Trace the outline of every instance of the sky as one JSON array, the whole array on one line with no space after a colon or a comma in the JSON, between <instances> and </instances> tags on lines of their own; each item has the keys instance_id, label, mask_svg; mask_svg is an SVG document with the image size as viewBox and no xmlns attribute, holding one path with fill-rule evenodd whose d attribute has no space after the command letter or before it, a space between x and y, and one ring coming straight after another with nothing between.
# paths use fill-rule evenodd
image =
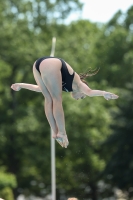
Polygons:
<instances>
[{"instance_id":1,"label":"sky","mask_svg":"<svg viewBox=\"0 0 133 200\"><path fill-rule=\"evenodd\" d=\"M98 22L105 23L109 21L119 9L120 10L123 12L126 12L133 4L133 0L80 0L80 2L84 3L84 5L83 9L82 14L78 15L76 12L75 14L73 13L69 18L70 21L78 20L79 18L91 20L89 21L94 22Z\"/></svg>"}]
</instances>

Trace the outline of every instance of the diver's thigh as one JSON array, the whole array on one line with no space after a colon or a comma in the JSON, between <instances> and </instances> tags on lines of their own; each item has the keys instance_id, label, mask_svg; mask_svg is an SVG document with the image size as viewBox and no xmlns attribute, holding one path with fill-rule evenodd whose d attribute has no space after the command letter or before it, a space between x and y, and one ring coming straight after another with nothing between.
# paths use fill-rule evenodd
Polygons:
<instances>
[{"instance_id":1,"label":"diver's thigh","mask_svg":"<svg viewBox=\"0 0 133 200\"><path fill-rule=\"evenodd\" d=\"M45 98L50 99L51 101L51 97L49 92L43 80L42 79L41 75L40 74L36 69L34 65L33 67L33 72L34 78L37 84L40 88Z\"/></svg>"},{"instance_id":2,"label":"diver's thigh","mask_svg":"<svg viewBox=\"0 0 133 200\"><path fill-rule=\"evenodd\" d=\"M62 95L62 79L61 72L58 68L54 68L53 66L53 70L48 71L50 72L47 71L47 77L46 74L41 73L41 76L43 81L47 88L49 92L53 99L54 98L55 98Z\"/></svg>"}]
</instances>

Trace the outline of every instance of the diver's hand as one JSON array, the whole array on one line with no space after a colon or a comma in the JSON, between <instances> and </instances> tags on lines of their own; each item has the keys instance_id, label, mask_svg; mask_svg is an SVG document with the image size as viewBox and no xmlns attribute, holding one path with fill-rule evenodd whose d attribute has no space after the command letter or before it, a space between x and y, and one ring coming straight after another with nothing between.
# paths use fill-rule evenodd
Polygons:
<instances>
[{"instance_id":1,"label":"diver's hand","mask_svg":"<svg viewBox=\"0 0 133 200\"><path fill-rule=\"evenodd\" d=\"M20 87L19 83L14 83L16 84L12 84L11 87L13 90L18 91L22 88Z\"/></svg>"},{"instance_id":2,"label":"diver's hand","mask_svg":"<svg viewBox=\"0 0 133 200\"><path fill-rule=\"evenodd\" d=\"M103 95L103 97L107 100L113 99L117 99L119 96L109 92L105 92L104 90Z\"/></svg>"}]
</instances>

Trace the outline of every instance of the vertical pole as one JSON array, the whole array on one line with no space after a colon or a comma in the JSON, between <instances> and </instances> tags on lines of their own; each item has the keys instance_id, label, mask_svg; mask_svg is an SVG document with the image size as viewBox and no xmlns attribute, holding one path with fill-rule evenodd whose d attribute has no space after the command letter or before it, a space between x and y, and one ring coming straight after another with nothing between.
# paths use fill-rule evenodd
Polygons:
<instances>
[{"instance_id":1,"label":"vertical pole","mask_svg":"<svg viewBox=\"0 0 133 200\"><path fill-rule=\"evenodd\" d=\"M52 45L51 52L50 56L53 57L55 52L56 39L56 37L53 37L52 40Z\"/></svg>"},{"instance_id":2,"label":"vertical pole","mask_svg":"<svg viewBox=\"0 0 133 200\"><path fill-rule=\"evenodd\" d=\"M55 162L55 141L52 137L52 129L51 132L51 186L52 200L56 200L56 177Z\"/></svg>"},{"instance_id":3,"label":"vertical pole","mask_svg":"<svg viewBox=\"0 0 133 200\"><path fill-rule=\"evenodd\" d=\"M51 186L52 200L56 200L56 174L55 159L55 155L56 157L55 152L55 141L52 137L52 128L51 131L51 135L50 133L51 143ZM53 57L54 55L56 42L56 38L54 36L52 39L52 45L51 52L50 56Z\"/></svg>"}]
</instances>

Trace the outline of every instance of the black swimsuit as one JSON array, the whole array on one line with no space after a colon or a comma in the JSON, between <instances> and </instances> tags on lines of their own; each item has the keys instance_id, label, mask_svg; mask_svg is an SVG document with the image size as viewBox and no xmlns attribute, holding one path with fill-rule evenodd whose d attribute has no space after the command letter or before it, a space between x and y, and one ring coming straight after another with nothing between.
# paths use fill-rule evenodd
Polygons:
<instances>
[{"instance_id":1,"label":"black swimsuit","mask_svg":"<svg viewBox=\"0 0 133 200\"><path fill-rule=\"evenodd\" d=\"M71 75L68 70L66 65L65 61L60 58L58 58L62 63L61 71L62 77L62 90L66 92L70 92L74 91L72 89L72 84L75 72L74 71L72 75ZM57 58L55 57L44 57L40 58L36 61L35 66L36 68L39 72L40 74L40 70L39 67L41 62L46 59L51 58Z\"/></svg>"}]
</instances>

